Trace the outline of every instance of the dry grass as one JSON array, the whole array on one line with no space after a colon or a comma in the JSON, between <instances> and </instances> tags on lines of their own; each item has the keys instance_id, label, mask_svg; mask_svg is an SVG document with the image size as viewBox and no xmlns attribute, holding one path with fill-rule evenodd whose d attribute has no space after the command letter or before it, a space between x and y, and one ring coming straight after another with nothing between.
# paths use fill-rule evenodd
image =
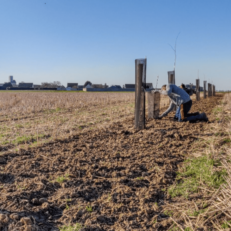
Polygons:
<instances>
[{"instance_id":1,"label":"dry grass","mask_svg":"<svg viewBox=\"0 0 231 231\"><path fill-rule=\"evenodd\" d=\"M0 92L0 128L1 132L0 137L0 145L10 148L13 148L21 146L31 146L50 141L51 140L64 138L82 131L88 129L88 130L97 129L107 126L111 123L116 122L130 116L134 116L134 109L135 93L99 93L45 92ZM162 96L161 101L161 107L166 107L168 103L168 98Z\"/></svg>"}]
</instances>

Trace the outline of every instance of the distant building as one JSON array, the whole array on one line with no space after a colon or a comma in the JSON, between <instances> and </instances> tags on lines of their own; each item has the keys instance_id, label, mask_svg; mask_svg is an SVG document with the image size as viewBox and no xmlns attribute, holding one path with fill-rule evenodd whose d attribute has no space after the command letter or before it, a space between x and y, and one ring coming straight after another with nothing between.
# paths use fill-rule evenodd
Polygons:
<instances>
[{"instance_id":1,"label":"distant building","mask_svg":"<svg viewBox=\"0 0 231 231\"><path fill-rule=\"evenodd\" d=\"M121 89L121 86L119 85L113 85L108 88L111 88L114 89L112 88L117 89Z\"/></svg>"},{"instance_id":2,"label":"distant building","mask_svg":"<svg viewBox=\"0 0 231 231\"><path fill-rule=\"evenodd\" d=\"M67 83L67 88L70 88L68 87L73 88L78 88L78 83Z\"/></svg>"},{"instance_id":3,"label":"distant building","mask_svg":"<svg viewBox=\"0 0 231 231\"><path fill-rule=\"evenodd\" d=\"M125 88L128 89L135 89L135 84L125 84ZM146 88L152 89L153 88L153 84L151 83L146 83Z\"/></svg>"},{"instance_id":4,"label":"distant building","mask_svg":"<svg viewBox=\"0 0 231 231\"><path fill-rule=\"evenodd\" d=\"M153 88L153 84L151 83L146 83L146 88L151 89Z\"/></svg>"},{"instance_id":5,"label":"distant building","mask_svg":"<svg viewBox=\"0 0 231 231\"><path fill-rule=\"evenodd\" d=\"M82 90L84 86L85 85L78 85L78 89L81 89Z\"/></svg>"},{"instance_id":6,"label":"distant building","mask_svg":"<svg viewBox=\"0 0 231 231\"><path fill-rule=\"evenodd\" d=\"M0 84L0 90L6 90L8 88L12 87L12 84L10 82L6 82L8 83Z\"/></svg>"},{"instance_id":7,"label":"distant building","mask_svg":"<svg viewBox=\"0 0 231 231\"><path fill-rule=\"evenodd\" d=\"M19 83L18 87L21 88L33 88L33 83Z\"/></svg>"},{"instance_id":8,"label":"distant building","mask_svg":"<svg viewBox=\"0 0 231 231\"><path fill-rule=\"evenodd\" d=\"M9 76L9 81L11 84L13 80L13 76Z\"/></svg>"},{"instance_id":9,"label":"distant building","mask_svg":"<svg viewBox=\"0 0 231 231\"><path fill-rule=\"evenodd\" d=\"M104 85L102 84L92 84L92 86L90 87L95 88L107 88L108 87L105 83Z\"/></svg>"},{"instance_id":10,"label":"distant building","mask_svg":"<svg viewBox=\"0 0 231 231\"><path fill-rule=\"evenodd\" d=\"M18 86L16 84L16 82L13 78L13 76L9 76L9 83L11 83L13 87L14 87Z\"/></svg>"},{"instance_id":11,"label":"distant building","mask_svg":"<svg viewBox=\"0 0 231 231\"><path fill-rule=\"evenodd\" d=\"M125 88L128 89L134 89L135 88L135 84L125 84Z\"/></svg>"},{"instance_id":12,"label":"distant building","mask_svg":"<svg viewBox=\"0 0 231 231\"><path fill-rule=\"evenodd\" d=\"M42 85L34 85L34 89L36 90L40 90L41 86Z\"/></svg>"}]
</instances>

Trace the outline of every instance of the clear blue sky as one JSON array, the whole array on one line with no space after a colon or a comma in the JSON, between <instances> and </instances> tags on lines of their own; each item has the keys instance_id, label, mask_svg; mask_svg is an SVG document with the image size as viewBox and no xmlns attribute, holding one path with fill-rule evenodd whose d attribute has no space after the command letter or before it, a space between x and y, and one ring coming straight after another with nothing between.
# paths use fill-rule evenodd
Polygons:
<instances>
[{"instance_id":1,"label":"clear blue sky","mask_svg":"<svg viewBox=\"0 0 231 231\"><path fill-rule=\"evenodd\" d=\"M77 82L82 85L87 79L94 83L120 84L135 83L135 58L147 58L147 82L153 82L154 86L159 75L159 86L167 82L167 71L173 70L174 60L174 53L169 45L174 46L176 36L180 33L177 43L176 84L194 82L198 75L201 80L208 80L216 85L218 89L231 89L231 12L231 0L145 0L141 1L133 0L0 0L0 82L6 82L9 75L13 75L17 82L33 82L37 84L43 82L60 81L64 86L68 82Z\"/></svg>"}]
</instances>

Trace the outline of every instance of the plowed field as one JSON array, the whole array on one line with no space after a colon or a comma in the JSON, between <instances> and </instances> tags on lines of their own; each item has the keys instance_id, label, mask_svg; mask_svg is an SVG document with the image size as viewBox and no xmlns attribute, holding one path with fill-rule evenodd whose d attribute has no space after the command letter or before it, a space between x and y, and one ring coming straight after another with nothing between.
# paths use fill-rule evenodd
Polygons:
<instances>
[{"instance_id":1,"label":"plowed field","mask_svg":"<svg viewBox=\"0 0 231 231\"><path fill-rule=\"evenodd\" d=\"M84 230L157 230L155 221L158 217L158 230L167 230L161 223L164 216L161 212L161 205L166 201L166 189L173 184L179 164L191 154L191 147L194 141L209 128L209 123L202 122L192 123L181 123L173 121L173 113L161 120L149 120L146 125L146 129L138 132L134 130L134 118L128 118L121 122L114 123L107 128L84 132L64 140L58 140L38 147L6 153L0 157L0 190L1 194L0 201L0 222L1 230L46 230L57 230L64 225L73 225L77 223L81 224ZM200 111L206 112L210 122L214 122L212 110L224 96L219 95L198 102L194 101L192 112Z\"/></svg>"}]
</instances>

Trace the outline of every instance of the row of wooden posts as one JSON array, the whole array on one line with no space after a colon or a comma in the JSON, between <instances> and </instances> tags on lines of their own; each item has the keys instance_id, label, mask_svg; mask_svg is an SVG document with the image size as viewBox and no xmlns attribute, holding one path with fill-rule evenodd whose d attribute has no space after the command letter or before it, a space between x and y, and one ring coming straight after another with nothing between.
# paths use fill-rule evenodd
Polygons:
<instances>
[{"instance_id":1,"label":"row of wooden posts","mask_svg":"<svg viewBox=\"0 0 231 231\"><path fill-rule=\"evenodd\" d=\"M158 117L159 116L160 108L160 92L156 91L157 92L146 92L146 75L147 63L147 59L136 59L135 62L135 129L140 130L145 128L145 103L146 99L145 99L147 96L148 106L148 118L154 119ZM208 97L215 96L215 85L208 83L208 91L207 88L207 81L204 81L204 98ZM169 71L168 74L168 83L171 84L175 84L175 71ZM196 100L199 101L200 99L200 79L196 79Z\"/></svg>"}]
</instances>

